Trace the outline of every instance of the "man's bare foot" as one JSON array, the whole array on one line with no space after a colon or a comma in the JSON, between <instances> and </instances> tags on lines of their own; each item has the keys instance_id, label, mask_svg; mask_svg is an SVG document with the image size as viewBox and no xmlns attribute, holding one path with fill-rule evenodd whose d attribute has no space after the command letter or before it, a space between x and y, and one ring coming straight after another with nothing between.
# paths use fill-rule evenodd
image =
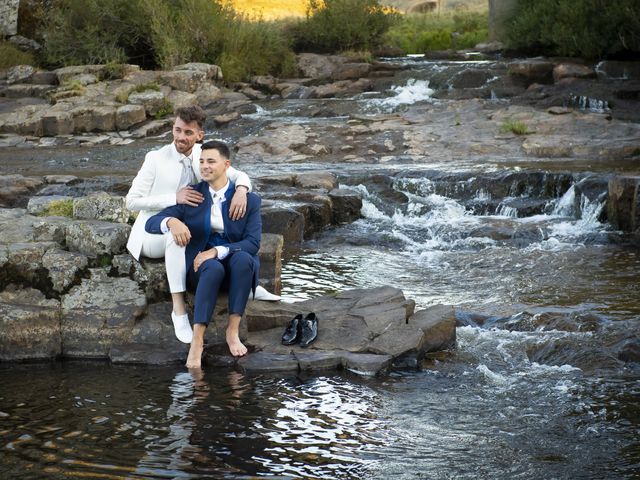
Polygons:
<instances>
[{"instance_id":1,"label":"man's bare foot","mask_svg":"<svg viewBox=\"0 0 640 480\"><path fill-rule=\"evenodd\" d=\"M187 369L201 369L201 359L203 351L204 345L202 341L198 341L195 336L191 344L186 364Z\"/></svg>"},{"instance_id":2,"label":"man's bare foot","mask_svg":"<svg viewBox=\"0 0 640 480\"><path fill-rule=\"evenodd\" d=\"M232 355L237 357L244 356L248 350L240 340L237 332L229 329L226 329L226 340L230 351Z\"/></svg>"}]
</instances>

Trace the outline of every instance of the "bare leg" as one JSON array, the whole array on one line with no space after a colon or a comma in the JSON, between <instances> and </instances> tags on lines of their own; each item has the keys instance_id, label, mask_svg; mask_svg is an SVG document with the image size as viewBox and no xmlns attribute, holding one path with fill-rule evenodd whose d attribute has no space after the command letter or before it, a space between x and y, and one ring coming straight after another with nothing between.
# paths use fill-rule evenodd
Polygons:
<instances>
[{"instance_id":1,"label":"bare leg","mask_svg":"<svg viewBox=\"0 0 640 480\"><path fill-rule=\"evenodd\" d=\"M206 329L206 325L198 323L197 322L194 326L193 340L192 340L186 364L186 367L190 369L197 368L197 369L201 368L201 361L204 345L204 337Z\"/></svg>"},{"instance_id":2,"label":"bare leg","mask_svg":"<svg viewBox=\"0 0 640 480\"><path fill-rule=\"evenodd\" d=\"M171 293L172 300L173 304L173 313L179 316L183 315L187 313L186 308L184 297L184 292L177 292L175 293Z\"/></svg>"},{"instance_id":3,"label":"bare leg","mask_svg":"<svg viewBox=\"0 0 640 480\"><path fill-rule=\"evenodd\" d=\"M230 351L232 355L237 357L242 356L246 354L248 350L241 342L239 336L239 329L241 318L241 316L237 314L229 314L229 320L228 325L226 331L226 340Z\"/></svg>"}]
</instances>

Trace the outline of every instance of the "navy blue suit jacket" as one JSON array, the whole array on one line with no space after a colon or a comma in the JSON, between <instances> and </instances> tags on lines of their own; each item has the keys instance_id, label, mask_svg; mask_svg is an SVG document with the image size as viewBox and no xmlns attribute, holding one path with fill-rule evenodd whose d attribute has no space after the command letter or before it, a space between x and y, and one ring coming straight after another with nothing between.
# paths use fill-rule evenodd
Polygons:
<instances>
[{"instance_id":1,"label":"navy blue suit jacket","mask_svg":"<svg viewBox=\"0 0 640 480\"><path fill-rule=\"evenodd\" d=\"M211 232L211 216L212 200L207 182L203 181L193 186L193 188L203 194L205 200L196 207L180 204L166 208L148 219L144 228L148 233L157 234L162 234L160 226L164 218L171 217L177 218L187 225L191 233L191 239L186 248L185 254L187 271L192 268L195 257L200 252L206 250L207 243ZM262 225L260 212L261 200L257 194L251 192L247 194L247 210L244 217L235 221L229 219L229 209L232 197L235 192L235 184L231 181L225 195L225 200L222 204L222 214L225 234L229 242L221 245L229 248L229 256L242 250L253 256L255 263L253 285L254 291L258 281L259 263L257 254L260 247Z\"/></svg>"}]
</instances>

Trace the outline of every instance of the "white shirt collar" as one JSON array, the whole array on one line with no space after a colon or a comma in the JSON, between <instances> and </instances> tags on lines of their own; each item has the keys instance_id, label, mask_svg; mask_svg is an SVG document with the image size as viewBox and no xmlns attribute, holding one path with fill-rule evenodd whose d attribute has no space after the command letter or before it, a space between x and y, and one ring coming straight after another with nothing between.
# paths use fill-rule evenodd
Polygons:
<instances>
[{"instance_id":1,"label":"white shirt collar","mask_svg":"<svg viewBox=\"0 0 640 480\"><path fill-rule=\"evenodd\" d=\"M226 192L229 187L229 180L227 180L227 181L224 187L223 187L219 190L215 191L211 186L209 186L209 190L212 197L213 198L220 198L222 202L223 201L224 201Z\"/></svg>"}]
</instances>

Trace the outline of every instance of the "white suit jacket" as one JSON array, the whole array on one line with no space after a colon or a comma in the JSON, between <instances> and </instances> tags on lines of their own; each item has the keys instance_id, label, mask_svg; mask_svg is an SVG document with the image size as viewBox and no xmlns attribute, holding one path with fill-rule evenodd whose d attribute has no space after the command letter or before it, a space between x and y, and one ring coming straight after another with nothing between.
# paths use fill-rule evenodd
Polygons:
<instances>
[{"instance_id":1,"label":"white suit jacket","mask_svg":"<svg viewBox=\"0 0 640 480\"><path fill-rule=\"evenodd\" d=\"M139 212L128 239L127 248L135 259L139 259L145 235L145 225L148 218L169 206L176 205L176 194L181 176L182 168L180 160L183 156L176 150L175 145L172 143L157 150L147 153L143 164L133 181L126 198L127 209ZM248 176L244 173L229 166L227 173L230 180L236 184L245 186L251 190L251 183ZM201 181L199 166L201 150L201 144L195 144L192 151L192 167L198 181Z\"/></svg>"}]
</instances>

